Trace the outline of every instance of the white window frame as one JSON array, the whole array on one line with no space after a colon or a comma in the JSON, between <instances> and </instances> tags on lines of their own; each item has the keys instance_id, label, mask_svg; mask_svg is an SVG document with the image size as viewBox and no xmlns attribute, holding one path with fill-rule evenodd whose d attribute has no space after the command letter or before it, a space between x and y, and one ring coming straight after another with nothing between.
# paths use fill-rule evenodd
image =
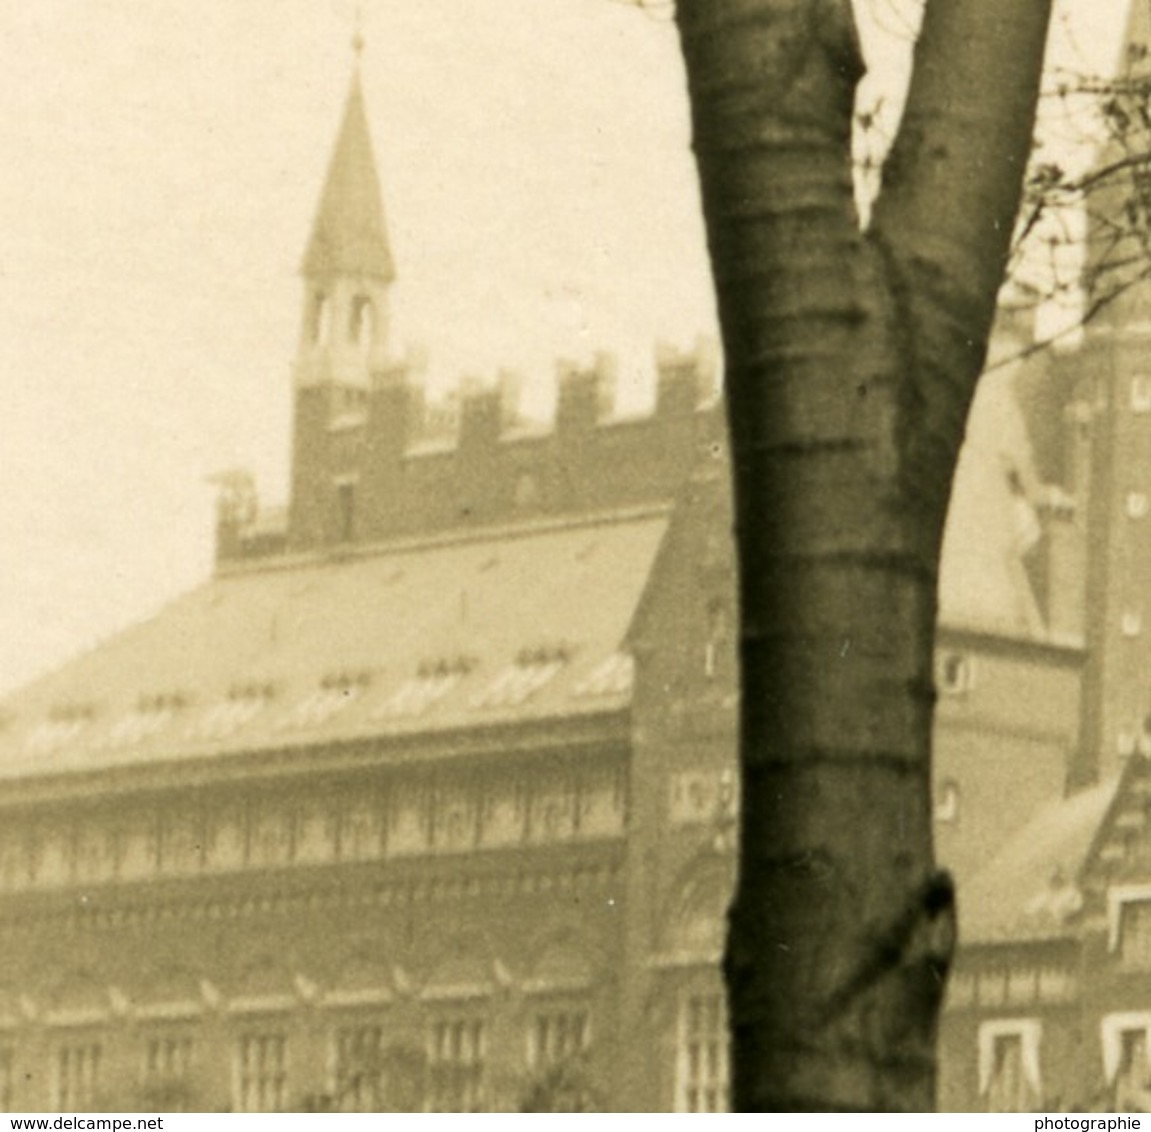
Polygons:
<instances>
[{"instance_id":1,"label":"white window frame","mask_svg":"<svg viewBox=\"0 0 1151 1132\"><path fill-rule=\"evenodd\" d=\"M339 1112L362 1112L379 1110L361 1106L380 1102L384 1099L385 1085L383 1062L387 1048L388 1030L383 1021L376 1015L361 1019L346 1019L332 1031L330 1045L330 1089ZM375 1047L367 1051L375 1055L374 1073L371 1077L365 1075L355 1082L349 1080L349 1070L357 1067L357 1061L365 1056L365 1047Z\"/></svg>"},{"instance_id":2,"label":"white window frame","mask_svg":"<svg viewBox=\"0 0 1151 1132\"><path fill-rule=\"evenodd\" d=\"M1115 953L1120 949L1123 909L1126 904L1151 903L1151 884L1138 884L1136 885L1117 885L1109 888L1107 894L1108 951Z\"/></svg>"},{"instance_id":3,"label":"white window frame","mask_svg":"<svg viewBox=\"0 0 1151 1132\"><path fill-rule=\"evenodd\" d=\"M675 1096L674 1111L679 1113L696 1112L703 1110L690 1107L689 1094L694 1086L698 1092L702 1086L715 1091L722 1099L717 1111L728 1111L730 1104L731 1066L731 1052L727 1037L726 1013L721 989L704 989L686 986L679 996L676 1021L675 1060ZM720 1024L714 1039L721 1044L719 1075L713 1080L701 1077L693 1080L690 1073L689 1024L688 1013L694 1001L715 999L718 1003Z\"/></svg>"},{"instance_id":4,"label":"white window frame","mask_svg":"<svg viewBox=\"0 0 1151 1132\"><path fill-rule=\"evenodd\" d=\"M1115 1081L1117 1075L1122 1054L1123 1035L1132 1032L1143 1032L1147 1038L1145 1042L1149 1070L1151 1070L1151 1011L1134 1011L1117 1013L1104 1016L1100 1023L1101 1043L1106 1081L1110 1084Z\"/></svg>"},{"instance_id":5,"label":"white window frame","mask_svg":"<svg viewBox=\"0 0 1151 1132\"><path fill-rule=\"evenodd\" d=\"M434 1106L436 1102L458 1103L463 1107L458 1111L483 1112L487 1103L490 1075L491 1027L487 1015L462 1004L454 1008L435 1012L425 1021L425 1034L427 1061L430 1077L438 1070L458 1073L461 1080L445 1085L430 1080L427 1101ZM428 1111L442 1111L437 1107L430 1107Z\"/></svg>"},{"instance_id":6,"label":"white window frame","mask_svg":"<svg viewBox=\"0 0 1151 1132\"><path fill-rule=\"evenodd\" d=\"M235 1112L282 1112L282 1105L289 1099L291 1058L289 1036L287 1026L247 1029L237 1035L234 1052L234 1074L233 1083ZM260 1043L274 1043L278 1050L274 1062L266 1060ZM251 1047L254 1055L245 1057Z\"/></svg>"},{"instance_id":7,"label":"white window frame","mask_svg":"<svg viewBox=\"0 0 1151 1132\"><path fill-rule=\"evenodd\" d=\"M88 1111L99 1099L106 1058L104 1044L99 1037L94 1035L85 1036L75 1035L58 1042L54 1051L54 1097L57 1111Z\"/></svg>"},{"instance_id":8,"label":"white window frame","mask_svg":"<svg viewBox=\"0 0 1151 1132\"><path fill-rule=\"evenodd\" d=\"M983 1097L990 1091L992 1078L996 1040L1007 1037L1018 1037L1021 1043L1023 1072L1027 1083L1038 1097L1042 1097L1040 1050L1042 1035L1042 1022L1035 1017L994 1019L980 1023L977 1036L979 1093Z\"/></svg>"},{"instance_id":9,"label":"white window frame","mask_svg":"<svg viewBox=\"0 0 1151 1132\"><path fill-rule=\"evenodd\" d=\"M959 819L961 796L960 785L954 778L948 778L941 783L933 806L933 820L938 823L953 824Z\"/></svg>"},{"instance_id":10,"label":"white window frame","mask_svg":"<svg viewBox=\"0 0 1151 1132\"><path fill-rule=\"evenodd\" d=\"M550 1004L541 1005L530 1013L527 1040L527 1063L530 1069L538 1071L561 1065L585 1054L591 1045L591 1013L585 1004ZM573 1048L556 1051L557 1037L562 1034L565 1042L570 1041L573 1030L576 1036Z\"/></svg>"}]
</instances>

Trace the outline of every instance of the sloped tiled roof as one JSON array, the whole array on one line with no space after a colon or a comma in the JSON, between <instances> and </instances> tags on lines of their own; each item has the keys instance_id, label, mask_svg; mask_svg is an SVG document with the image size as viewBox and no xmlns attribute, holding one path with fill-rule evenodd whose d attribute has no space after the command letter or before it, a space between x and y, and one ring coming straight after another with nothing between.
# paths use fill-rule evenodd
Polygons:
<instances>
[{"instance_id":1,"label":"sloped tiled roof","mask_svg":"<svg viewBox=\"0 0 1151 1132\"><path fill-rule=\"evenodd\" d=\"M959 889L960 944L1018 941L1061 938L1072 933L1070 918L1082 907L1081 876L1094 842L1114 800L1122 776L1116 775L1094 786L1041 808L1034 818L1011 839L983 871Z\"/></svg>"},{"instance_id":2,"label":"sloped tiled roof","mask_svg":"<svg viewBox=\"0 0 1151 1132\"><path fill-rule=\"evenodd\" d=\"M667 526L667 513L650 511L575 525L530 527L472 538L399 545L377 552L225 573L169 605L158 616L121 634L0 704L0 777L90 769L147 761L374 735L446 730L623 708L631 699L630 661L621 653Z\"/></svg>"}]
</instances>

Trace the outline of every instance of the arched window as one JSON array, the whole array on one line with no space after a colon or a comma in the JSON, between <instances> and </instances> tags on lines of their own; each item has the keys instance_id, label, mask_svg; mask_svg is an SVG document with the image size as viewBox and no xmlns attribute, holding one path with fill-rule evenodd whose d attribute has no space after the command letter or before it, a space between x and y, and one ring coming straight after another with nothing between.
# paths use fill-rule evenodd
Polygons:
<instances>
[{"instance_id":1,"label":"arched window","mask_svg":"<svg viewBox=\"0 0 1151 1132\"><path fill-rule=\"evenodd\" d=\"M367 349L371 344L374 331L374 309L370 298L364 295L356 295L353 300L349 317L348 333L349 339L362 349Z\"/></svg>"}]
</instances>

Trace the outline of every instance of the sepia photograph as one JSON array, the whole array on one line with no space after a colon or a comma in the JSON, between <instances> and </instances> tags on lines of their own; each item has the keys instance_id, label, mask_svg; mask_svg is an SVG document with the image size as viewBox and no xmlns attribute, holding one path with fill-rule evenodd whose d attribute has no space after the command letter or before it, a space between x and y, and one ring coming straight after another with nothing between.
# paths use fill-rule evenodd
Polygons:
<instances>
[{"instance_id":1,"label":"sepia photograph","mask_svg":"<svg viewBox=\"0 0 1151 1132\"><path fill-rule=\"evenodd\" d=\"M1151 0L434 0L422 6L378 0L0 0L0 385L6 410L0 449L0 1113L1137 1113L1151 1104Z\"/></svg>"}]
</instances>

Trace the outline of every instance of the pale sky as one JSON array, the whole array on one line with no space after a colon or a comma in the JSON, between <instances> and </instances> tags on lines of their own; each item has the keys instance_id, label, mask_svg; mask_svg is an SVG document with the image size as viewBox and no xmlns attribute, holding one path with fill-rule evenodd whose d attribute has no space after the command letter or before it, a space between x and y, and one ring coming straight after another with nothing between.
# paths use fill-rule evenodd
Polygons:
<instances>
[{"instance_id":1,"label":"pale sky","mask_svg":"<svg viewBox=\"0 0 1151 1132\"><path fill-rule=\"evenodd\" d=\"M0 0L0 384L5 409L0 444L0 689L14 686L152 611L210 573L212 549L212 472L241 464L254 470L266 500L283 501L289 439L289 371L299 315L299 266L350 75L354 0ZM615 351L628 404L641 405L650 394L652 347L658 338L684 346L716 331L674 27L615 0L404 0L365 0L364 84L399 279L393 293L394 345L423 344L439 386L513 367L526 374L536 407L546 410L554 359ZM907 0L866 0L895 39L867 34L883 76L896 75ZM1074 38L1113 46L1123 0L1097 0Z\"/></svg>"}]
</instances>

